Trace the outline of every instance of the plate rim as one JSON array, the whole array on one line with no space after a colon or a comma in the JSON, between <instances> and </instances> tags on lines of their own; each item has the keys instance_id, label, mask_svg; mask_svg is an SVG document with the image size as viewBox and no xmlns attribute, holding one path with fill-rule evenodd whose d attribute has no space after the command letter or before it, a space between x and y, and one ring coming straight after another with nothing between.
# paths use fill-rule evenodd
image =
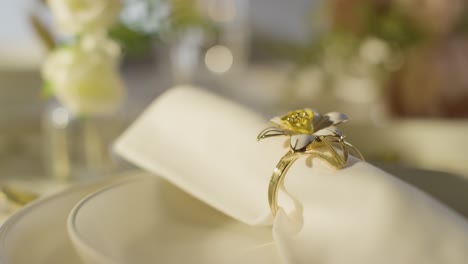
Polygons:
<instances>
[{"instance_id":1,"label":"plate rim","mask_svg":"<svg viewBox=\"0 0 468 264\"><path fill-rule=\"evenodd\" d=\"M60 198L83 190L84 189L103 184L102 188L97 188L96 192L106 187L110 184L118 183L128 177L148 174L148 172L136 169L130 169L132 170L123 171L118 173L106 175L106 176L98 179L94 179L78 183L65 188L65 189L53 194L42 197L26 205L16 212L15 212L6 219L0 227L0 251L6 247L6 239L9 233L18 223L22 219L32 212L50 202ZM8 264L3 254L0 254L0 264ZM67 213L70 214L71 210Z\"/></svg>"},{"instance_id":2,"label":"plate rim","mask_svg":"<svg viewBox=\"0 0 468 264\"><path fill-rule=\"evenodd\" d=\"M70 211L67 218L66 225L67 233L70 240L78 255L82 258L82 254L79 252L86 252L87 255L92 255L94 259L98 259L100 263L119 263L116 260L93 247L88 243L80 236L76 226L76 221L77 215L82 207L90 200L99 195L112 189L117 188L130 183L140 181L148 181L154 178L153 177L149 178L142 176L144 175L152 174L148 172L140 175L134 175L134 177L129 178L118 181L97 190L89 194L84 197L77 203L74 206Z\"/></svg>"}]
</instances>

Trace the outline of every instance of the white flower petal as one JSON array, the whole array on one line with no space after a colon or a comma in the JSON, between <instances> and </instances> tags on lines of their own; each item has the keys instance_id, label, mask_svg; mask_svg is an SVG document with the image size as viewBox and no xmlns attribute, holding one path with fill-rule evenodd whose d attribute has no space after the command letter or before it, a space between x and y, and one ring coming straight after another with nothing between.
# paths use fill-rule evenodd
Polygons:
<instances>
[{"instance_id":1,"label":"white flower petal","mask_svg":"<svg viewBox=\"0 0 468 264\"><path fill-rule=\"evenodd\" d=\"M271 122L277 125L281 125L282 124L281 117L277 116L275 118L274 116L271 120L270 118L270 122Z\"/></svg>"},{"instance_id":2,"label":"white flower petal","mask_svg":"<svg viewBox=\"0 0 468 264\"><path fill-rule=\"evenodd\" d=\"M307 146L313 142L316 138L316 136L315 135L303 134L296 134L298 135L293 135L291 136L290 145L291 149L292 149L295 151L304 151Z\"/></svg>"},{"instance_id":3,"label":"white flower petal","mask_svg":"<svg viewBox=\"0 0 468 264\"><path fill-rule=\"evenodd\" d=\"M315 126L315 131L318 131L330 126L338 125L339 124L347 121L348 119L347 115L337 112L331 112L324 115Z\"/></svg>"},{"instance_id":4,"label":"white flower petal","mask_svg":"<svg viewBox=\"0 0 468 264\"><path fill-rule=\"evenodd\" d=\"M342 133L341 132L337 127L333 126L329 126L314 133L314 135L319 136L335 136L342 137Z\"/></svg>"},{"instance_id":5,"label":"white flower petal","mask_svg":"<svg viewBox=\"0 0 468 264\"><path fill-rule=\"evenodd\" d=\"M313 128L316 128L317 126L323 118L323 117L318 111L312 110L314 115L313 122Z\"/></svg>"},{"instance_id":6,"label":"white flower petal","mask_svg":"<svg viewBox=\"0 0 468 264\"><path fill-rule=\"evenodd\" d=\"M331 112L326 114L325 113L325 117L329 117L327 118L333 123L331 124L335 125L348 121L349 118L348 117L346 114L338 112Z\"/></svg>"}]
</instances>

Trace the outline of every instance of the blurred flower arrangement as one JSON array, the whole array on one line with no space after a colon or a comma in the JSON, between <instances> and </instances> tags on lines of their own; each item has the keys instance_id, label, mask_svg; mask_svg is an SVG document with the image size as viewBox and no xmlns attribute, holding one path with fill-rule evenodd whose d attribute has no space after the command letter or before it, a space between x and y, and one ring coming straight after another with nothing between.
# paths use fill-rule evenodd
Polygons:
<instances>
[{"instance_id":1,"label":"blurred flower arrangement","mask_svg":"<svg viewBox=\"0 0 468 264\"><path fill-rule=\"evenodd\" d=\"M197 1L187 0L123 0L123 8L120 15L120 21L110 29L110 36L120 42L126 55L137 56L146 53L151 48L151 44L155 42L169 42L174 36L187 29L196 27L208 31L215 32L215 27L200 11Z\"/></svg>"},{"instance_id":2,"label":"blurred flower arrangement","mask_svg":"<svg viewBox=\"0 0 468 264\"><path fill-rule=\"evenodd\" d=\"M31 15L31 24L49 52L42 66L43 92L44 96L54 96L60 105L52 101L46 108L43 115L44 154L46 167L55 178L65 180L80 179L86 176L101 175L117 167L108 150L113 139L120 133L121 123L125 121L112 114L118 110L126 97L127 92L120 71L120 66L125 56L145 60L152 55L153 42L164 41L170 42L189 29L196 28L198 32L216 32L215 28L199 10L198 1L186 0L45 0L40 3L41 8L46 7L47 14L51 13L53 20L52 26L46 26L46 19L37 12Z\"/></svg>"},{"instance_id":3,"label":"blurred flower arrangement","mask_svg":"<svg viewBox=\"0 0 468 264\"><path fill-rule=\"evenodd\" d=\"M113 164L109 158L107 138L104 137L104 132L99 125L104 122L109 127L108 117L122 105L126 95L126 90L120 72L121 51L120 44L110 37L109 31L117 21L121 10L122 2L115 0L48 0L45 1L53 16L53 21L57 32L57 36L52 35L39 19L33 16L31 21L38 34L50 50L43 63L41 71L43 79L43 94L47 96L54 96L60 104L59 106L53 103L46 108L43 117L44 154L46 166L53 177L63 180L70 180L76 176L78 180L84 176L95 176L112 169Z\"/></svg>"},{"instance_id":4,"label":"blurred flower arrangement","mask_svg":"<svg viewBox=\"0 0 468 264\"><path fill-rule=\"evenodd\" d=\"M119 107L125 95L125 89L119 71L120 48L118 43L108 37L109 28L115 23L121 8L121 1L109 0L94 1L80 0L48 0L47 3L53 14L55 23L60 33L70 38L67 42L53 49L47 57L42 68L42 74L44 81L44 93L53 95L69 110L77 116L106 114L111 113Z\"/></svg>"},{"instance_id":5,"label":"blurred flower arrangement","mask_svg":"<svg viewBox=\"0 0 468 264\"><path fill-rule=\"evenodd\" d=\"M51 51L43 64L42 73L44 81L44 95L53 95L76 116L97 115L112 113L120 105L125 95L125 89L118 71L122 55L138 57L147 56L151 51L153 43L158 41L169 42L189 28L196 28L203 31L215 33L217 28L201 13L196 1L186 0L46 0L45 3L52 13L55 26L60 36L53 36L36 15L32 16L32 25L45 44Z\"/></svg>"},{"instance_id":6,"label":"blurred flower arrangement","mask_svg":"<svg viewBox=\"0 0 468 264\"><path fill-rule=\"evenodd\" d=\"M282 54L293 60L299 68L294 77L299 81L295 89L302 89L301 93L331 92L340 100L359 104L385 99L394 114L401 116L418 116L453 117L468 116L468 78L464 72L468 67L468 7L465 0L448 1L444 0L334 0L324 2L324 8L320 10L320 19L327 13L326 26L318 30L311 41L301 46L275 48L275 52ZM313 24L320 24L317 20L313 19Z\"/></svg>"}]
</instances>

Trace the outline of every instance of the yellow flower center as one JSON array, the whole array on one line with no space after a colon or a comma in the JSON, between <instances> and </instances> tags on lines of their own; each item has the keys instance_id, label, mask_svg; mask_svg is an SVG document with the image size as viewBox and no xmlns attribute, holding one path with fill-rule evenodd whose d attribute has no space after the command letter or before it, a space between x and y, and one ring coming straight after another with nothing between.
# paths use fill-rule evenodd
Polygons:
<instances>
[{"instance_id":1,"label":"yellow flower center","mask_svg":"<svg viewBox=\"0 0 468 264\"><path fill-rule=\"evenodd\" d=\"M314 112L310 110L306 109L302 109L304 110L298 110L290 112L286 115L281 118L281 120L286 129L291 130L291 131L303 134L311 134L314 132L313 128Z\"/></svg>"}]
</instances>

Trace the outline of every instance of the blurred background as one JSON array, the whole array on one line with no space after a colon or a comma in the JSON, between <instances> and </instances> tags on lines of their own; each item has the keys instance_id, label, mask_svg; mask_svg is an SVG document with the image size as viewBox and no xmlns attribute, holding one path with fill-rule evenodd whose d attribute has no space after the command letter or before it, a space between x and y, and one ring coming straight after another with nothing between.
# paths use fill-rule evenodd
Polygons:
<instances>
[{"instance_id":1,"label":"blurred background","mask_svg":"<svg viewBox=\"0 0 468 264\"><path fill-rule=\"evenodd\" d=\"M70 181L112 172L129 166L111 155L111 142L163 91L177 84L188 83L195 84L233 99L262 113L267 117L300 107L311 107L321 112L338 111L348 113L352 121L343 127L349 140L362 151L369 161L381 164L392 164L451 172L468 178L468 19L468 2L464 0L249 0L125 0L118 21L110 30L110 36L121 44L123 54L120 70L127 89L127 98L118 112L89 119L75 118L52 97L44 95L41 66L52 45L70 40L57 32L48 6L41 0L0 0L0 179L41 177Z\"/></svg>"}]
</instances>

